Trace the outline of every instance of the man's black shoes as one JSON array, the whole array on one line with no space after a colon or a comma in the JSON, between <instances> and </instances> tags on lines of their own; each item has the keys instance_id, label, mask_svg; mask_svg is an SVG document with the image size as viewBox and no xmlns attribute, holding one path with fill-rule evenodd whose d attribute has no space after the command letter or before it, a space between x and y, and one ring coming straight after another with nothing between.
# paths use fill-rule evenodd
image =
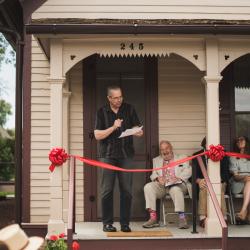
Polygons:
<instances>
[{"instance_id":1,"label":"man's black shoes","mask_svg":"<svg viewBox=\"0 0 250 250\"><path fill-rule=\"evenodd\" d=\"M117 231L116 227L115 227L111 224L105 224L107 225L103 225L103 231L106 232L115 232ZM131 232L131 230L129 226L130 225L125 224L123 225L121 225L121 231L124 232Z\"/></svg>"},{"instance_id":2,"label":"man's black shoes","mask_svg":"<svg viewBox=\"0 0 250 250\"><path fill-rule=\"evenodd\" d=\"M115 232L118 230L111 224L106 224L108 225L103 225L103 231L106 232Z\"/></svg>"},{"instance_id":3,"label":"man's black shoes","mask_svg":"<svg viewBox=\"0 0 250 250\"><path fill-rule=\"evenodd\" d=\"M121 231L124 232L131 232L131 230L129 226L130 225L121 225Z\"/></svg>"}]
</instances>

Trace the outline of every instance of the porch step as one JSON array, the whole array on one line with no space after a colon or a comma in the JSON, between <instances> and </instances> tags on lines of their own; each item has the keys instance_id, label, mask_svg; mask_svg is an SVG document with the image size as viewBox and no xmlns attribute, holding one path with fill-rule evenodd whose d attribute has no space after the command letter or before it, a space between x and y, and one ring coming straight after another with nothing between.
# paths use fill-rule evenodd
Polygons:
<instances>
[{"instance_id":1,"label":"porch step","mask_svg":"<svg viewBox=\"0 0 250 250\"><path fill-rule=\"evenodd\" d=\"M77 240L80 245L80 249L99 250L150 250L154 249L161 250L218 250L222 249L221 246L221 239L216 239L213 238L209 239L174 239L176 240L168 239L136 239L124 240L120 239L116 240ZM242 238L240 240L236 239L229 239L228 244L227 250L249 250L250 239Z\"/></svg>"}]
</instances>

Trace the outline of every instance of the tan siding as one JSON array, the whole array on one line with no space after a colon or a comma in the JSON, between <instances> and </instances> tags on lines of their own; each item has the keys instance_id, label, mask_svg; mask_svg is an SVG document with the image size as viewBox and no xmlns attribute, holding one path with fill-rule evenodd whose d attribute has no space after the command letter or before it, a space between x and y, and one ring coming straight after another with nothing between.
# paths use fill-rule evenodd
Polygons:
<instances>
[{"instance_id":1,"label":"tan siding","mask_svg":"<svg viewBox=\"0 0 250 250\"><path fill-rule=\"evenodd\" d=\"M37 223L43 223L48 221L49 219L49 215L41 215L43 216L39 215L35 216L37 215L31 215L31 221L35 221Z\"/></svg>"},{"instance_id":2,"label":"tan siding","mask_svg":"<svg viewBox=\"0 0 250 250\"><path fill-rule=\"evenodd\" d=\"M205 92L203 84L201 82L202 73L186 60L178 56L172 56L169 58L160 58L158 62L159 86L158 85L159 97L159 136L160 140L165 139L172 142L176 152L180 153L191 154L199 148L200 142L205 133Z\"/></svg>"},{"instance_id":3,"label":"tan siding","mask_svg":"<svg viewBox=\"0 0 250 250\"><path fill-rule=\"evenodd\" d=\"M70 153L83 156L83 113L82 90L82 65L83 64L79 63L75 65L69 73L68 76L70 87L71 95L70 99L69 112L69 143ZM79 161L77 162L76 173L76 221L83 221L83 166ZM68 185L67 180L64 184L64 191L68 190Z\"/></svg>"},{"instance_id":4,"label":"tan siding","mask_svg":"<svg viewBox=\"0 0 250 250\"><path fill-rule=\"evenodd\" d=\"M49 176L48 169L49 163L48 158L48 154L50 147L50 90L48 81L49 71L49 63L43 53L36 40L32 39L32 48L31 89L31 165L31 206L31 223L37 223L41 222L45 223L48 222L49 208Z\"/></svg>"},{"instance_id":5,"label":"tan siding","mask_svg":"<svg viewBox=\"0 0 250 250\"><path fill-rule=\"evenodd\" d=\"M234 0L223 0L219 1L211 0L167 0L169 1L161 0L154 1L150 0L131 0L124 2L125 1L109 0L97 0L93 1L81 0L74 0L70 1L66 0L47 0L32 16L33 19L42 18L102 18L133 19L185 19L206 19L249 19L250 14L250 2L243 0L236 1Z\"/></svg>"}]
</instances>

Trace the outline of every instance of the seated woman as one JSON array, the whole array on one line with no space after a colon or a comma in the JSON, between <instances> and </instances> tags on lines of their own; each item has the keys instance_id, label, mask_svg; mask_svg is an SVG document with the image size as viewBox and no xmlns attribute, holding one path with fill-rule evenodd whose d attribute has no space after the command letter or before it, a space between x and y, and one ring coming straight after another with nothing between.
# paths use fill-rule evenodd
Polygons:
<instances>
[{"instance_id":1,"label":"seated woman","mask_svg":"<svg viewBox=\"0 0 250 250\"><path fill-rule=\"evenodd\" d=\"M236 214L236 220L238 224L241 224L247 222L247 220L250 221L250 161L249 159L230 157L230 163L229 167L231 172L233 176L231 180L231 183L232 193L236 194L243 193L243 203L240 212ZM249 139L245 136L241 136L237 138L236 139L234 145L234 151L243 154L249 154L250 152L249 143Z\"/></svg>"}]
</instances>

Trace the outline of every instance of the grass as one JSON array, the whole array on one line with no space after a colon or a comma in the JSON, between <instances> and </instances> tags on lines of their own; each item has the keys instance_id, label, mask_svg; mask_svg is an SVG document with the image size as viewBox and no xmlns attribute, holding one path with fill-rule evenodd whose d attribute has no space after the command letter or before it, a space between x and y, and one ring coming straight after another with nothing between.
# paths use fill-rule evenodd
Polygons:
<instances>
[{"instance_id":1,"label":"grass","mask_svg":"<svg viewBox=\"0 0 250 250\"><path fill-rule=\"evenodd\" d=\"M6 192L0 191L0 197L6 197L8 195L12 195L15 193L13 192Z\"/></svg>"}]
</instances>

